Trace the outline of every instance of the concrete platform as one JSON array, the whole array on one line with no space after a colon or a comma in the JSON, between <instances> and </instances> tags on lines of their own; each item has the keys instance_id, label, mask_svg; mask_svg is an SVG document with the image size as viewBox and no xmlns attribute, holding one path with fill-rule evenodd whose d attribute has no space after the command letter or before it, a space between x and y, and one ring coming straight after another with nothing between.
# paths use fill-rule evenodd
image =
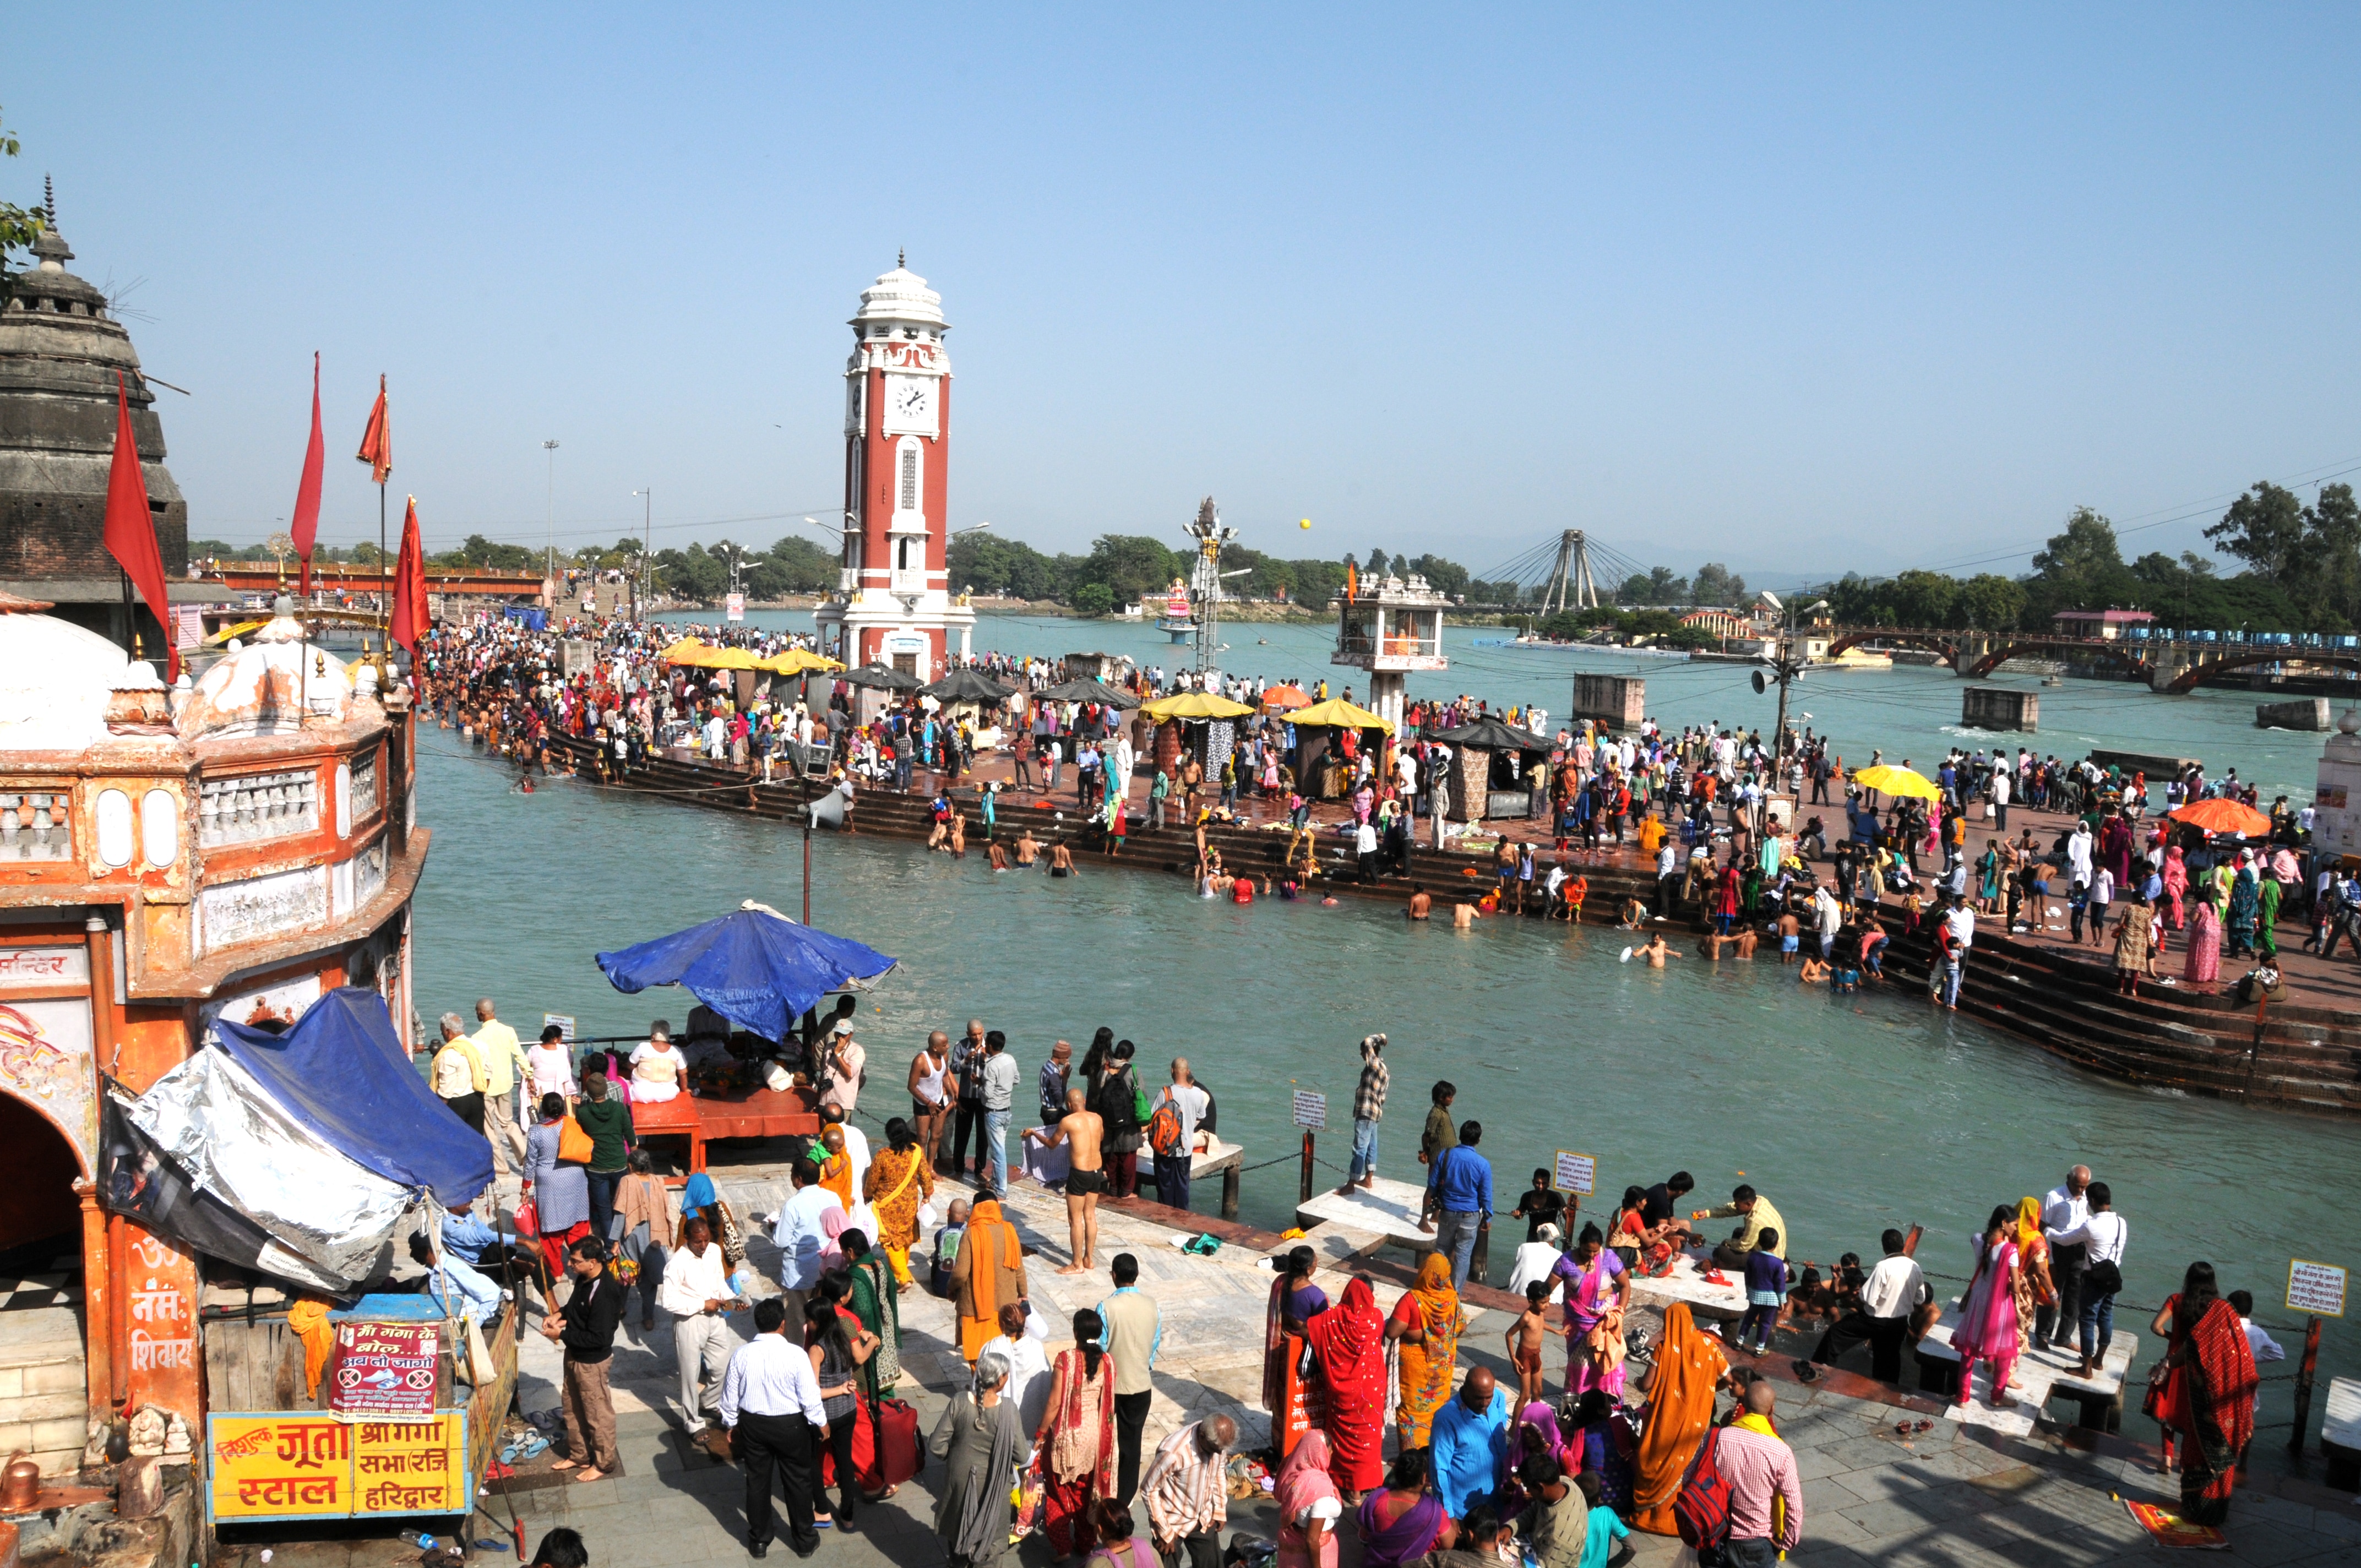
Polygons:
<instances>
[{"instance_id":1,"label":"concrete platform","mask_svg":"<svg viewBox=\"0 0 2361 1568\"><path fill-rule=\"evenodd\" d=\"M1989 1364L1980 1364L1973 1385L1973 1398L1970 1405L1948 1404L1946 1419L2015 1437L2028 1436L2053 1398L2066 1398L2113 1404L2121 1398L2126 1376L2139 1348L2139 1335L2119 1330L2114 1335L2096 1376L2086 1380L2070 1376L2081 1357L2039 1345L2027 1351L2014 1368L2018 1386L2008 1405L1994 1407ZM1950 1337L1959 1321L1959 1302L1946 1303L1944 1319L1931 1329L1916 1347L1920 1358L1958 1360Z\"/></svg>"},{"instance_id":2,"label":"concrete platform","mask_svg":"<svg viewBox=\"0 0 2361 1568\"><path fill-rule=\"evenodd\" d=\"M1701 1248L1678 1257L1670 1274L1634 1280L1633 1294L1634 1302L1664 1309L1677 1301L1686 1301L1691 1308L1693 1317L1704 1322L1736 1322L1747 1307L1742 1277L1722 1270L1726 1284L1709 1284L1704 1276L1711 1268L1709 1250Z\"/></svg>"},{"instance_id":3,"label":"concrete platform","mask_svg":"<svg viewBox=\"0 0 2361 1568\"><path fill-rule=\"evenodd\" d=\"M1296 1225L1309 1232L1324 1224L1381 1237L1388 1246L1420 1255L1434 1249L1434 1234L1418 1229L1426 1190L1423 1186L1378 1177L1372 1187L1344 1195L1324 1185L1315 1190L1312 1198L1296 1205Z\"/></svg>"}]
</instances>

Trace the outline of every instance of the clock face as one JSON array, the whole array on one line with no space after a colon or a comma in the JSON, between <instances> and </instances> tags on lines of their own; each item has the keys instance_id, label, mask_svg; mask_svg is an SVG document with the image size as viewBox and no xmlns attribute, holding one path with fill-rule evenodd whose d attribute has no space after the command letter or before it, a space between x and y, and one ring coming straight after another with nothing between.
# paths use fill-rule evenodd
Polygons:
<instances>
[{"instance_id":1,"label":"clock face","mask_svg":"<svg viewBox=\"0 0 2361 1568\"><path fill-rule=\"evenodd\" d=\"M903 418L914 420L924 418L928 406L930 390L923 381L909 380L903 383L895 395L895 408Z\"/></svg>"}]
</instances>

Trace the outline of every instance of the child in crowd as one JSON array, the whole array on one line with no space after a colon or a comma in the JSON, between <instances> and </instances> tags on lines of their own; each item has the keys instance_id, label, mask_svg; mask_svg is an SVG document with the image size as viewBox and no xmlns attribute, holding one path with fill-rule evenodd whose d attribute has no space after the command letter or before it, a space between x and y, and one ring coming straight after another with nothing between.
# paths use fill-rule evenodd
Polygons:
<instances>
[{"instance_id":1,"label":"child in crowd","mask_svg":"<svg viewBox=\"0 0 2361 1568\"><path fill-rule=\"evenodd\" d=\"M928 1287L930 1293L939 1297L949 1297L953 1266L967 1226L970 1206L966 1200L952 1200L946 1212L946 1222L935 1236L931 1252Z\"/></svg>"},{"instance_id":2,"label":"child in crowd","mask_svg":"<svg viewBox=\"0 0 2361 1568\"><path fill-rule=\"evenodd\" d=\"M1546 1335L1544 1314L1554 1280L1539 1280L1526 1286L1527 1309L1513 1321L1506 1335L1508 1354L1519 1377L1518 1409L1544 1398L1543 1349Z\"/></svg>"},{"instance_id":3,"label":"child in crowd","mask_svg":"<svg viewBox=\"0 0 2361 1568\"><path fill-rule=\"evenodd\" d=\"M1767 1226L1759 1232L1755 1249L1748 1255L1745 1271L1748 1305L1737 1326L1734 1342L1760 1355L1767 1351L1771 1332L1788 1291L1790 1277L1786 1264L1773 1250L1780 1245L1777 1231Z\"/></svg>"}]
</instances>

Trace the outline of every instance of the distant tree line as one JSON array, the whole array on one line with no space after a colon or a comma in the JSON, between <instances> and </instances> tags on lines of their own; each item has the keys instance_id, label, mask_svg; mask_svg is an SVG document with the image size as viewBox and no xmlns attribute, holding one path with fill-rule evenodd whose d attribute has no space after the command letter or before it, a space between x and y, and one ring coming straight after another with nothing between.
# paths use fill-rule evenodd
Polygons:
<instances>
[{"instance_id":1,"label":"distant tree line","mask_svg":"<svg viewBox=\"0 0 2361 1568\"><path fill-rule=\"evenodd\" d=\"M2030 574L2014 578L1989 572L1963 577L1920 568L1877 579L1851 574L1819 589L1839 624L1993 630L2048 630L2057 611L2074 609L2147 609L2165 626L2192 629L2345 632L2361 623L2361 512L2349 484L2326 485L2310 506L2283 487L2265 482L2242 494L2204 533L2216 551L2245 564L2246 570L2224 576L2211 560L2193 552L2152 552L2125 563L2112 521L2089 507L2078 508L2032 560Z\"/></svg>"}]
</instances>

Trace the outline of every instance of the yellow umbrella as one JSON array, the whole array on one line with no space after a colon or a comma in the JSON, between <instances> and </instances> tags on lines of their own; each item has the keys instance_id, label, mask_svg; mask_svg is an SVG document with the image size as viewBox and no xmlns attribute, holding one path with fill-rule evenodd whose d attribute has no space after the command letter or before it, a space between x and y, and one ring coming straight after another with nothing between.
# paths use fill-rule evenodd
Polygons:
<instances>
[{"instance_id":1,"label":"yellow umbrella","mask_svg":"<svg viewBox=\"0 0 2361 1568\"><path fill-rule=\"evenodd\" d=\"M813 673L840 671L844 667L840 663L807 650L790 649L773 656L756 662L754 668L786 676L797 676Z\"/></svg>"},{"instance_id":2,"label":"yellow umbrella","mask_svg":"<svg viewBox=\"0 0 2361 1568\"><path fill-rule=\"evenodd\" d=\"M1912 796L1933 800L1942 798L1942 793L1938 786L1914 770L1892 765L1878 765L1856 771L1851 776L1853 782L1863 788L1899 796Z\"/></svg>"},{"instance_id":3,"label":"yellow umbrella","mask_svg":"<svg viewBox=\"0 0 2361 1568\"><path fill-rule=\"evenodd\" d=\"M693 663L693 655L707 650L707 644L696 637L685 637L666 648L658 655L660 662L676 663Z\"/></svg>"},{"instance_id":4,"label":"yellow umbrella","mask_svg":"<svg viewBox=\"0 0 2361 1568\"><path fill-rule=\"evenodd\" d=\"M1235 718L1251 715L1255 710L1252 707L1224 698L1217 695L1202 691L1185 691L1144 704L1141 711L1159 722L1172 718L1195 720Z\"/></svg>"},{"instance_id":5,"label":"yellow umbrella","mask_svg":"<svg viewBox=\"0 0 2361 1568\"><path fill-rule=\"evenodd\" d=\"M1374 728L1392 732L1395 727L1381 716L1339 698L1332 698L1289 713L1285 717L1288 722L1300 726L1321 726L1360 729Z\"/></svg>"},{"instance_id":6,"label":"yellow umbrella","mask_svg":"<svg viewBox=\"0 0 2361 1568\"><path fill-rule=\"evenodd\" d=\"M741 648L706 648L692 655L673 661L698 667L729 670L752 670L758 668L758 662L749 651Z\"/></svg>"}]
</instances>

